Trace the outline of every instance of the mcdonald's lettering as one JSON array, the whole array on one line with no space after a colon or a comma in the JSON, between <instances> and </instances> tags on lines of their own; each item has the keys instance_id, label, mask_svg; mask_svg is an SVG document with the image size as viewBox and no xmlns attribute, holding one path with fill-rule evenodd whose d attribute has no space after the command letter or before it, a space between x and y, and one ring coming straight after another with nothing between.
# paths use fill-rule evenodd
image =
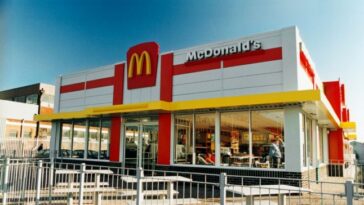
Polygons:
<instances>
[{"instance_id":1,"label":"mcdonald's lettering","mask_svg":"<svg viewBox=\"0 0 364 205\"><path fill-rule=\"evenodd\" d=\"M127 53L127 66L128 64L127 70L128 82L127 80L128 89L133 89L147 87L155 86L156 80L156 76L158 64L159 46L156 42L147 42L145 43L139 44L130 48Z\"/></svg>"}]
</instances>

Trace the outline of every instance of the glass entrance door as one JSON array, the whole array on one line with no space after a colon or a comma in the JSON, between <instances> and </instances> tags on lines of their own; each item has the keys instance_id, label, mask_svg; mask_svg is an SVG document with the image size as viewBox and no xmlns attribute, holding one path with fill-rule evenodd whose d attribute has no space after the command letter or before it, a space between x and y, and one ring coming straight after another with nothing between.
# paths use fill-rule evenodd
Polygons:
<instances>
[{"instance_id":1,"label":"glass entrance door","mask_svg":"<svg viewBox=\"0 0 364 205\"><path fill-rule=\"evenodd\" d=\"M142 160L141 162L142 166L146 169L154 169L155 166L157 161L157 157L158 139L158 125L156 124L146 124L142 125L143 146L143 153L141 154L144 158L143 162Z\"/></svg>"},{"instance_id":2,"label":"glass entrance door","mask_svg":"<svg viewBox=\"0 0 364 205\"><path fill-rule=\"evenodd\" d=\"M124 158L123 162L126 167L133 167L133 168L137 167L138 150L139 138L140 133L139 130L139 125L135 124L129 124L124 126L124 140L125 138L124 145Z\"/></svg>"},{"instance_id":3,"label":"glass entrance door","mask_svg":"<svg viewBox=\"0 0 364 205\"><path fill-rule=\"evenodd\" d=\"M145 169L153 169L157 161L158 129L158 123L126 123L124 127L124 166L132 168L141 167Z\"/></svg>"}]
</instances>

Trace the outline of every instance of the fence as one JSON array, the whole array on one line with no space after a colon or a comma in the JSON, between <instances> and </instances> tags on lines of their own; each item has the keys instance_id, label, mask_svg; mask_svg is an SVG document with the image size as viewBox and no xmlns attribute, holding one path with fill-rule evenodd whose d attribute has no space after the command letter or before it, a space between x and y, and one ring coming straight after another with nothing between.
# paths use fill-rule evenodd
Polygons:
<instances>
[{"instance_id":1,"label":"fence","mask_svg":"<svg viewBox=\"0 0 364 205\"><path fill-rule=\"evenodd\" d=\"M119 167L63 163L30 159L6 159L1 162L1 190L0 199L3 204L124 204L247 204L305 204L364 204L364 184L355 183L351 181L341 182L329 182L323 181L281 178L248 177L227 175L224 173L216 174L165 171L159 170L128 169Z\"/></svg>"},{"instance_id":2,"label":"fence","mask_svg":"<svg viewBox=\"0 0 364 205\"><path fill-rule=\"evenodd\" d=\"M17 158L24 158L35 157L38 152L37 148L41 145L42 145L43 152L49 150L50 139L26 139L20 138L22 139L13 138L15 139L7 139L3 140L0 144L0 156L4 158L6 157Z\"/></svg>"}]
</instances>

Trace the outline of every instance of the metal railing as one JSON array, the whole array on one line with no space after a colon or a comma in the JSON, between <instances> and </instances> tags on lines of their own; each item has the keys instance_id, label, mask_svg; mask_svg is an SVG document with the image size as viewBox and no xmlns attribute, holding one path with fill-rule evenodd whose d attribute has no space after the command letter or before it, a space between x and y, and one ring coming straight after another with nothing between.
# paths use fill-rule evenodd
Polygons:
<instances>
[{"instance_id":1,"label":"metal railing","mask_svg":"<svg viewBox=\"0 0 364 205\"><path fill-rule=\"evenodd\" d=\"M351 181L339 182L318 181L307 179L256 177L220 174L194 173L186 171L179 171L136 169L108 166L100 166L81 164L53 162L53 160L13 159L6 158L0 162L1 193L0 198L2 204L113 204L247 204L255 202L259 204L364 204L364 184Z\"/></svg>"}]
</instances>

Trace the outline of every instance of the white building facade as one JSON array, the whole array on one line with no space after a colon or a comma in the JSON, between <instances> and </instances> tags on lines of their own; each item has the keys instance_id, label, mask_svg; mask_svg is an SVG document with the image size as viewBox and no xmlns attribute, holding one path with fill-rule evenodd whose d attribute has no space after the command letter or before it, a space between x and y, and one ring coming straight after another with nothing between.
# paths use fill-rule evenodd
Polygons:
<instances>
[{"instance_id":1,"label":"white building facade","mask_svg":"<svg viewBox=\"0 0 364 205\"><path fill-rule=\"evenodd\" d=\"M126 56L126 61L89 70L61 76L57 80L54 114L39 115L35 119L43 121L52 121L52 148L57 154L58 158L96 162L120 163L124 166L179 170L188 169L192 171L220 172L224 171L246 175L259 173L263 176L290 177L302 177L307 170L326 166L332 159L344 164L345 143L356 135L351 132L355 127L355 123L349 121L349 112L345 104L345 88L339 81L321 82L318 76L313 62L295 26L275 31L241 38L236 40L209 44L160 54L158 44L154 42L143 43L130 48ZM272 154L274 147L280 154Z\"/></svg>"}]
</instances>

